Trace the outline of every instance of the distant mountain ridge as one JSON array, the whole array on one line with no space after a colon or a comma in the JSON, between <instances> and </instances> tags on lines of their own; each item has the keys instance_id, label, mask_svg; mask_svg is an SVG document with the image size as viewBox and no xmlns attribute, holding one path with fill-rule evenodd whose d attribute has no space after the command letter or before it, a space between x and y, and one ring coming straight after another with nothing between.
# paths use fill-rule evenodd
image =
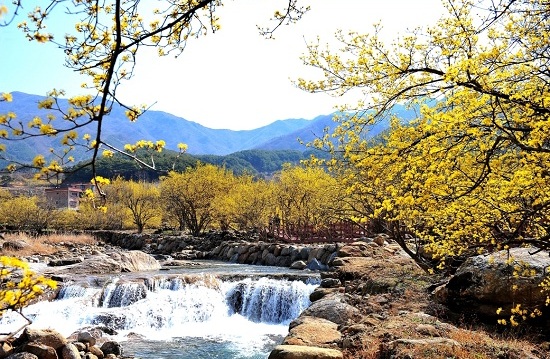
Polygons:
<instances>
[{"instance_id":1,"label":"distant mountain ridge","mask_svg":"<svg viewBox=\"0 0 550 359\"><path fill-rule=\"evenodd\" d=\"M165 140L167 149L177 150L177 143L184 143L188 144L188 153L195 155L225 155L246 150L293 150L306 151L306 147L297 140L300 139L305 143L312 141L316 137L322 136L324 127L334 128L336 124L332 119L335 114L321 115L311 120L303 119L293 119L279 120L257 129L236 131L225 129L211 129L189 120L161 111L147 111L135 122L130 122L124 114L125 109L115 104L112 111L105 119L102 129L103 139L111 145L119 147L144 139L153 141ZM13 102L0 102L0 115L12 111L25 127L36 115L44 119L49 112L59 118L60 114L50 110L38 109L37 104L46 97L18 92L12 92ZM42 136L19 141L8 141L0 138L0 142L7 145L7 153L10 158L23 162L30 162L38 152L47 156L50 148L59 148L61 138ZM376 135L388 127L388 122L384 121L372 129L371 135ZM90 155L81 150L72 153L77 161L87 159ZM86 132L95 135L94 127L79 129L80 137ZM65 109L69 107L68 101L64 99L59 100L61 108ZM405 113L403 108L398 106L398 112ZM60 124L64 120L56 120Z\"/></svg>"},{"instance_id":2,"label":"distant mountain ridge","mask_svg":"<svg viewBox=\"0 0 550 359\"><path fill-rule=\"evenodd\" d=\"M124 109L119 106L114 106L112 112L107 116L102 129L105 141L115 146L122 146L127 143L134 143L139 140L143 139L155 141L161 139L165 141L168 149L177 150L177 143L186 143L190 154L224 155L244 150L257 148L277 137L285 136L309 125L312 120L300 119L279 120L257 129L236 131L225 129L211 129L192 121L187 120L162 111L148 111L132 124L124 115ZM13 102L0 102L0 113L14 112L17 116L18 121L24 126L36 116L44 118L50 113L60 117L59 113L49 110L38 109L37 104L46 97L18 92L12 92ZM60 138L56 137L36 137L20 141L8 141L0 138L0 143L7 143L7 153L13 158L26 162L31 161L37 153L48 154L50 148L59 148ZM68 100L60 99L61 108L69 108ZM84 132L95 133L90 126L79 131L82 136ZM294 144L283 145L283 149L294 148ZM81 152L76 157L83 158L87 155ZM292 142L298 142L296 137Z\"/></svg>"}]
</instances>

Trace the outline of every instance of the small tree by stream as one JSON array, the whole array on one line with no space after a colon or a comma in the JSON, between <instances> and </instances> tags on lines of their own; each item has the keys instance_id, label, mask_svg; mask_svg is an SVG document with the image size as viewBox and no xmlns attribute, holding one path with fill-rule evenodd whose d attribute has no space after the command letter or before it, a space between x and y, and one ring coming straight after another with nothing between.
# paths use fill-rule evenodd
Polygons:
<instances>
[{"instance_id":1,"label":"small tree by stream","mask_svg":"<svg viewBox=\"0 0 550 359\"><path fill-rule=\"evenodd\" d=\"M138 233L142 233L146 226L154 224L158 225L160 218L160 208L159 203L160 193L157 185L141 181L137 182L133 181L127 181L119 178L114 180L107 190L109 195L109 201L113 203L122 205L123 209L129 211L132 222L136 225Z\"/></svg>"},{"instance_id":2,"label":"small tree by stream","mask_svg":"<svg viewBox=\"0 0 550 359\"><path fill-rule=\"evenodd\" d=\"M165 210L169 216L176 219L180 228L185 226L193 235L198 235L218 218L220 218L219 206L216 202L220 197L228 193L233 186L235 179L234 175L230 172L222 168L211 165L205 165L201 164L194 168L189 168L183 173L172 172L167 176L162 179L160 187Z\"/></svg>"}]
</instances>

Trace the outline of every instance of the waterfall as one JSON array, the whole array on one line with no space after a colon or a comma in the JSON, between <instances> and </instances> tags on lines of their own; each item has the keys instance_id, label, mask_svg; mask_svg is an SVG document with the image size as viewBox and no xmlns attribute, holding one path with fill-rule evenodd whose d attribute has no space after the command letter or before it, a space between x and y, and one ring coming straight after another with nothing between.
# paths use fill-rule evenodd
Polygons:
<instances>
[{"instance_id":1,"label":"waterfall","mask_svg":"<svg viewBox=\"0 0 550 359\"><path fill-rule=\"evenodd\" d=\"M74 298L90 297L98 292L97 288L93 288L88 286L78 285L66 285L61 288L57 296L58 300Z\"/></svg>"},{"instance_id":2,"label":"waterfall","mask_svg":"<svg viewBox=\"0 0 550 359\"><path fill-rule=\"evenodd\" d=\"M256 281L249 279L233 283L229 283L226 297L231 310L236 313L240 314L252 321L257 322L272 323L276 324L283 323L287 324L309 305L309 296L310 292L308 284L298 281L275 280L264 277Z\"/></svg>"},{"instance_id":3,"label":"waterfall","mask_svg":"<svg viewBox=\"0 0 550 359\"><path fill-rule=\"evenodd\" d=\"M35 322L50 321L49 326L53 323L70 323L71 330L78 326L91 325L105 325L119 331L130 331L147 336L150 331L179 328L190 323L204 323L240 316L249 321L257 323L286 325L309 305L309 294L315 289L315 284L307 284L301 281L279 280L263 277L257 280L249 278L236 281L223 281L212 275L195 275L189 276L144 278L128 280L114 279L101 288L91 287L87 284L73 284L63 286L54 302L36 303L25 310ZM7 319L1 318L0 324L5 323ZM62 332L67 332L62 328L58 328Z\"/></svg>"},{"instance_id":4,"label":"waterfall","mask_svg":"<svg viewBox=\"0 0 550 359\"><path fill-rule=\"evenodd\" d=\"M55 329L67 336L82 328L97 325L105 326L117 332L115 340L124 341L137 335L144 340L154 340L178 342L193 340L230 344L239 348L233 351L243 353L252 348L265 351L266 345L274 345L288 332L288 324L310 305L309 296L317 285L299 280L275 279L254 276L243 279L222 279L215 274L193 274L167 275L160 272L145 278L135 277L125 277L110 279L100 287L95 280L84 283L64 284L54 301L36 303L24 309L24 313L33 320L33 327ZM21 318L11 312L0 318L0 327L8 331L21 325Z\"/></svg>"},{"instance_id":5,"label":"waterfall","mask_svg":"<svg viewBox=\"0 0 550 359\"><path fill-rule=\"evenodd\" d=\"M142 299L146 298L147 294L147 289L144 283L134 282L130 282L126 283L119 283L109 284L105 289L101 301L101 306L110 308L113 307L123 307L128 306Z\"/></svg>"}]
</instances>

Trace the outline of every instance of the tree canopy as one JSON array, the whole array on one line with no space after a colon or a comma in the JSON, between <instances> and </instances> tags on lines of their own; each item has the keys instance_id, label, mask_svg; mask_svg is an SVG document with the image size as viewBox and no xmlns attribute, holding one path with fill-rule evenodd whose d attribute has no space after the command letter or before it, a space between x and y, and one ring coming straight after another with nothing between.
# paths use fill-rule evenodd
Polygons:
<instances>
[{"instance_id":1,"label":"tree canopy","mask_svg":"<svg viewBox=\"0 0 550 359\"><path fill-rule=\"evenodd\" d=\"M432 26L416 29L388 44L381 40L382 27L375 24L373 34L338 33L341 49L334 50L312 43L303 61L323 72L322 79L299 79L297 85L310 92L324 91L339 95L353 90L363 91L364 101L343 108L368 114L341 117L339 128L332 134L340 140L336 145L329 141L329 135L315 141L314 145L332 153L333 159L320 162L344 176L350 192L359 205L353 207L360 217L381 220L407 251L420 260L420 248L429 251L442 267L467 256L529 244L541 249L550 249L550 178L548 170L550 162L549 41L550 15L548 2L538 0L504 0L498 1L444 0L448 13ZM391 129L379 144L365 140L364 133L397 103L420 107L416 118L411 123L393 119Z\"/></svg>"}]
</instances>

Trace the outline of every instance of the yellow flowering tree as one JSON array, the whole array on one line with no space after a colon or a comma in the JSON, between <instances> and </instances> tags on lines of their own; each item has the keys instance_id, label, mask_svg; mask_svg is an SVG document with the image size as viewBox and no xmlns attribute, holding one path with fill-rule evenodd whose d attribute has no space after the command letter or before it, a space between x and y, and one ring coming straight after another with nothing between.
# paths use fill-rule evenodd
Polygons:
<instances>
[{"instance_id":1,"label":"yellow flowering tree","mask_svg":"<svg viewBox=\"0 0 550 359\"><path fill-rule=\"evenodd\" d=\"M384 213L387 219L411 221L407 227L414 227L432 242L440 242L451 255L460 254L476 243L495 247L529 242L547 248L549 235L547 225L548 189L548 113L548 87L542 62L549 44L545 41L548 22L545 3L537 1L503 1L483 12L471 12L474 2L466 0L447 0L448 15L422 33L418 30L388 46L379 39L377 26L373 35L339 34L343 47L340 54L312 45L305 61L322 70L325 76L319 81L299 80L299 86L310 91L327 91L339 94L356 88L363 89L366 100L349 109L363 110L363 115L344 117L334 135L340 139L337 145L320 140L315 145L327 148L346 160L333 162L338 166L344 166L356 176L355 186L366 193L372 193L372 182L359 183L363 176L382 174L377 182L385 187L384 196L373 202L373 215ZM384 138L382 145L369 142L363 134L369 125L391 114L392 105L404 103L418 110L418 118L406 124L394 119L390 134ZM382 162L387 170L379 168Z\"/></svg>"},{"instance_id":2,"label":"yellow flowering tree","mask_svg":"<svg viewBox=\"0 0 550 359\"><path fill-rule=\"evenodd\" d=\"M161 214L159 199L160 195L158 185L142 181L127 181L121 178L117 178L110 184L106 190L108 194L108 199L107 206L112 204L120 210L128 211L130 220L137 228L138 233L142 233L147 226L158 226L160 222Z\"/></svg>"},{"instance_id":3,"label":"yellow flowering tree","mask_svg":"<svg viewBox=\"0 0 550 359\"><path fill-rule=\"evenodd\" d=\"M135 150L144 148L160 152L166 144L162 141L137 143L118 148L108 143L102 134L102 125L108 118L115 104L122 106L129 121L136 121L149 107L145 104L123 104L117 97L117 88L124 81L132 78L136 62L142 49L148 47L156 48L159 56L177 55L183 51L189 41L220 29L220 20L216 14L222 0L183 0L159 2L154 10L149 2L112 0L94 1L45 1L44 7L37 6L29 13L27 21L20 21L18 25L30 41L55 44L66 56L65 65L86 77L82 85L85 94L66 94L63 90L53 89L46 99L38 103L38 108L49 110L49 115L30 119L20 118L14 113L0 114L0 137L7 140L27 138L37 136L55 136L60 138L60 148L52 149L53 159L46 160L42 154L38 154L31 166L41 170L39 176L49 178L67 170L67 165L74 161L71 152L77 147L83 147L91 153L91 159L81 166L91 166L95 176L95 161L100 155L111 156L116 152L130 156L144 166L156 168L154 161L139 159L135 154ZM260 31L269 37L274 29L285 23L297 21L308 9L298 5L296 0L287 0L283 10L275 11L272 19L273 25ZM46 26L52 15L58 11L63 11L68 24L74 24L73 30L65 29L66 34L61 35L49 33ZM10 9L4 5L0 8L0 16L11 11L15 19L25 0L14 2ZM68 96L69 107L61 106L59 99L63 96ZM11 94L1 94L0 100L11 101ZM12 163L8 169L12 171L24 164ZM95 131L88 133L82 133L85 126L91 126ZM0 28L12 22L12 18L0 24ZM177 148L183 152L186 146L182 144Z\"/></svg>"},{"instance_id":4,"label":"yellow flowering tree","mask_svg":"<svg viewBox=\"0 0 550 359\"><path fill-rule=\"evenodd\" d=\"M225 169L208 164L198 164L197 168L188 168L184 173L173 172L161 179L160 190L162 200L167 216L176 219L180 229L187 228L193 235L198 235L215 223L225 225L223 222L227 222L228 218L222 218L225 214L220 204L224 202L220 199L229 193L235 182L233 174Z\"/></svg>"},{"instance_id":5,"label":"yellow flowering tree","mask_svg":"<svg viewBox=\"0 0 550 359\"><path fill-rule=\"evenodd\" d=\"M36 196L10 196L12 195L1 198L0 205L0 223L8 226L16 230L27 231L38 233L46 229L56 218L58 214L56 210L45 203L45 200Z\"/></svg>"},{"instance_id":6,"label":"yellow flowering tree","mask_svg":"<svg viewBox=\"0 0 550 359\"><path fill-rule=\"evenodd\" d=\"M0 256L0 317L8 311L14 311L19 313L27 322L23 327L11 333L0 333L4 337L0 337L0 342L6 341L11 338L31 322L20 310L36 299L46 291L51 289L55 289L57 285L55 281L37 275L29 269L28 264L16 258L4 256Z\"/></svg>"},{"instance_id":7,"label":"yellow flowering tree","mask_svg":"<svg viewBox=\"0 0 550 359\"><path fill-rule=\"evenodd\" d=\"M298 239L305 239L313 233L322 233L334 222L340 221L343 203L339 201L340 195L338 182L336 178L321 168L296 166L286 166L275 179L273 191L273 214L277 215L280 220L280 226L287 234L299 237Z\"/></svg>"},{"instance_id":8,"label":"yellow flowering tree","mask_svg":"<svg viewBox=\"0 0 550 359\"><path fill-rule=\"evenodd\" d=\"M381 40L382 27L375 24L373 34L340 33L336 35L342 44L340 51L327 49L312 43L303 60L323 73L323 78L315 80L298 79L298 85L309 92L325 91L338 95L351 91L362 91L364 100L342 109L351 111L339 119L339 126L333 133L315 141L312 145L333 153L332 161L319 161L346 176L344 181L355 198L363 204L355 207L363 218L384 221L405 250L421 261L428 253L440 267L471 255L529 244L544 250L550 250L550 140L550 93L548 63L550 20L547 3L539 0L480 2L468 0L443 0L448 12L433 26L414 30L387 44ZM368 127L384 118L392 118L390 131L376 140L368 140ZM417 114L416 119L407 122L395 117L392 109L395 104L404 104ZM426 269L435 264L423 262Z\"/></svg>"},{"instance_id":9,"label":"yellow flowering tree","mask_svg":"<svg viewBox=\"0 0 550 359\"><path fill-rule=\"evenodd\" d=\"M216 203L219 213L220 221L220 227L223 227L223 222L230 226L241 230L256 229L260 230L266 228L269 222L271 216L275 213L274 198L274 184L270 181L254 178L253 176L244 174L236 177L228 192L219 197Z\"/></svg>"}]
</instances>

